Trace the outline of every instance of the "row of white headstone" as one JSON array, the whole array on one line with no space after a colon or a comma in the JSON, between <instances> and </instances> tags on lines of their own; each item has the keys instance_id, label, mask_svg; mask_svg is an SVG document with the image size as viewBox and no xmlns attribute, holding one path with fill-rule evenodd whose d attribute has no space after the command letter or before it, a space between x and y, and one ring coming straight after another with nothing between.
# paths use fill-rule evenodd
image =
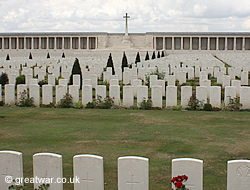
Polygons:
<instances>
[{"instance_id":1,"label":"row of white headstone","mask_svg":"<svg viewBox=\"0 0 250 190\"><path fill-rule=\"evenodd\" d=\"M67 182L74 182L74 190L104 190L104 180L103 157L94 155L83 154L81 155L77 155L73 157L73 163L74 177ZM118 157L118 190L149 190L149 158L132 156ZM34 184L34 188L38 188L42 180L46 181L50 186L49 190L63 190L63 178L62 155L51 153L38 153L33 155L33 177L38 180L33 180ZM0 190L7 190L9 186L18 182L23 182L19 179L23 179L23 166L22 153L14 151L0 151L0 171L1 175L0 186ZM175 177L179 175L188 175L188 180L185 184L189 190L203 190L203 161L198 159L187 158L172 159L172 177ZM250 182L250 160L234 160L228 161L227 176L227 190L249 190ZM16 182L9 181L11 177Z\"/></svg>"},{"instance_id":2,"label":"row of white headstone","mask_svg":"<svg viewBox=\"0 0 250 190\"><path fill-rule=\"evenodd\" d=\"M161 85L155 85L151 87L151 94L152 106L162 108L163 96L166 96L166 107L172 107L177 105L177 86L166 86L165 88L165 83ZM140 107L140 105L143 100L147 101L149 96L148 91L148 87L141 84L140 79L135 81L133 86L123 86L123 99L122 103L124 107L129 107L134 105L134 97L137 97L137 106ZM217 86L196 86L196 95L197 99L205 103L209 102L213 107L221 108L221 87ZM242 105L242 109L250 109L250 87L230 86L225 86L224 101L226 107L231 99L238 97L240 97L240 102L243 106ZM66 83L65 85L56 85L56 103L58 103L64 96L67 92L72 95L73 102L79 102L79 96L80 90L78 85L69 85L69 88ZM11 84L5 84L5 104L10 104L20 100L21 94L22 92L27 91L27 85L22 85L24 84L17 85L17 98L15 92L15 85ZM85 107L89 102L93 102L93 87L90 82L90 80L86 80L82 88L82 103ZM111 84L109 88L109 97L113 99L115 105L121 105L121 101L120 92L121 87L118 84L118 79L116 82ZM42 104L47 105L54 102L53 99L53 85L42 85ZM192 95L192 86L181 86L181 104L183 108L187 108L190 98ZM38 107L40 106L40 85L34 84L30 85L29 94L29 98L33 97L34 101L34 105ZM106 85L96 85L96 99L99 95L103 101L107 96L107 92ZM1 91L2 89L0 84L0 101L2 101L2 95ZM27 98L28 94L25 95Z\"/></svg>"}]
</instances>

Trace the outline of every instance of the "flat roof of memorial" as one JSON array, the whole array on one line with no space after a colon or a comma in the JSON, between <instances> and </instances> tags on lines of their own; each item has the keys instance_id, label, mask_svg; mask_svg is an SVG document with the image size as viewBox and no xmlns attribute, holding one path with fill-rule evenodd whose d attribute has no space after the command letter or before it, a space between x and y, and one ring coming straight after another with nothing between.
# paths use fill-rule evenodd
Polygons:
<instances>
[{"instance_id":1,"label":"flat roof of memorial","mask_svg":"<svg viewBox=\"0 0 250 190\"><path fill-rule=\"evenodd\" d=\"M124 35L124 33L116 33L98 32L3 32L1 33L0 34L2 36L29 36L27 35L37 36L62 35L66 36L77 35ZM145 33L128 33L131 35L173 35L233 35L231 36L238 35L250 35L250 32L147 32Z\"/></svg>"}]
</instances>

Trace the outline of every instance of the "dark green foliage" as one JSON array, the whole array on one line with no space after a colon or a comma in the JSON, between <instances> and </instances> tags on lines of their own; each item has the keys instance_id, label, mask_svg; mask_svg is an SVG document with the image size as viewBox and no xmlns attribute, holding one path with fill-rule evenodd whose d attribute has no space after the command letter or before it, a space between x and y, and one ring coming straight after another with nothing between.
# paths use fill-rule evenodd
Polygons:
<instances>
[{"instance_id":1,"label":"dark green foliage","mask_svg":"<svg viewBox=\"0 0 250 190\"><path fill-rule=\"evenodd\" d=\"M140 62L140 55L138 51L135 61L135 63Z\"/></svg>"},{"instance_id":2,"label":"dark green foliage","mask_svg":"<svg viewBox=\"0 0 250 190\"><path fill-rule=\"evenodd\" d=\"M148 51L147 51L145 59L145 61L150 60Z\"/></svg>"},{"instance_id":3,"label":"dark green foliage","mask_svg":"<svg viewBox=\"0 0 250 190\"><path fill-rule=\"evenodd\" d=\"M108 97L106 97L102 102L101 98L103 97L99 96L98 96L96 101L95 108L102 109L110 109L112 107L113 103L114 103L112 98Z\"/></svg>"},{"instance_id":4,"label":"dark green foliage","mask_svg":"<svg viewBox=\"0 0 250 190\"><path fill-rule=\"evenodd\" d=\"M21 185L12 185L8 187L8 190L24 190L24 187Z\"/></svg>"},{"instance_id":5,"label":"dark green foliage","mask_svg":"<svg viewBox=\"0 0 250 190\"><path fill-rule=\"evenodd\" d=\"M20 97L18 101L17 106L22 107L33 107L34 105L34 101L33 97L31 98L28 97L28 94L26 90L24 90L24 91L20 93Z\"/></svg>"},{"instance_id":6,"label":"dark green foliage","mask_svg":"<svg viewBox=\"0 0 250 190\"><path fill-rule=\"evenodd\" d=\"M95 102L88 102L85 108L88 109L93 109L95 106Z\"/></svg>"},{"instance_id":7,"label":"dark green foliage","mask_svg":"<svg viewBox=\"0 0 250 190\"><path fill-rule=\"evenodd\" d=\"M240 109L242 106L242 104L240 102L240 98L239 97L233 98L230 97L229 102L227 106L226 110L231 111L240 111Z\"/></svg>"},{"instance_id":8,"label":"dark green foliage","mask_svg":"<svg viewBox=\"0 0 250 190\"><path fill-rule=\"evenodd\" d=\"M65 55L63 51L62 58L65 58Z\"/></svg>"},{"instance_id":9,"label":"dark green foliage","mask_svg":"<svg viewBox=\"0 0 250 190\"><path fill-rule=\"evenodd\" d=\"M107 63L107 67L112 67L112 75L115 75L115 72L113 62L111 53L110 53Z\"/></svg>"},{"instance_id":10,"label":"dark green foliage","mask_svg":"<svg viewBox=\"0 0 250 190\"><path fill-rule=\"evenodd\" d=\"M204 111L212 111L212 105L208 103L204 104Z\"/></svg>"},{"instance_id":11,"label":"dark green foliage","mask_svg":"<svg viewBox=\"0 0 250 190\"><path fill-rule=\"evenodd\" d=\"M48 84L48 81L44 80L42 80L38 82L38 86L39 84L41 88L42 86Z\"/></svg>"},{"instance_id":12,"label":"dark green foliage","mask_svg":"<svg viewBox=\"0 0 250 190\"><path fill-rule=\"evenodd\" d=\"M158 58L162 57L160 56L160 52L158 51L157 59Z\"/></svg>"},{"instance_id":13,"label":"dark green foliage","mask_svg":"<svg viewBox=\"0 0 250 190\"><path fill-rule=\"evenodd\" d=\"M8 75L5 73L3 73L0 77L0 84L3 86L8 83L9 79L8 80Z\"/></svg>"},{"instance_id":14,"label":"dark green foliage","mask_svg":"<svg viewBox=\"0 0 250 190\"><path fill-rule=\"evenodd\" d=\"M155 59L156 58L155 51L154 51L152 55L152 59Z\"/></svg>"},{"instance_id":15,"label":"dark green foliage","mask_svg":"<svg viewBox=\"0 0 250 190\"><path fill-rule=\"evenodd\" d=\"M82 73L81 68L79 62L80 61L76 58L73 66L71 75L70 79L70 83L72 86L73 82L73 75L80 75L80 88L82 85Z\"/></svg>"},{"instance_id":16,"label":"dark green foliage","mask_svg":"<svg viewBox=\"0 0 250 190\"><path fill-rule=\"evenodd\" d=\"M30 51L29 58L30 59L32 59L32 55Z\"/></svg>"},{"instance_id":17,"label":"dark green foliage","mask_svg":"<svg viewBox=\"0 0 250 190\"><path fill-rule=\"evenodd\" d=\"M7 54L6 59L6 60L10 60L10 58L9 54Z\"/></svg>"},{"instance_id":18,"label":"dark green foliage","mask_svg":"<svg viewBox=\"0 0 250 190\"><path fill-rule=\"evenodd\" d=\"M0 101L0 106L3 106L4 105L3 101Z\"/></svg>"},{"instance_id":19,"label":"dark green foliage","mask_svg":"<svg viewBox=\"0 0 250 190\"><path fill-rule=\"evenodd\" d=\"M190 100L189 100L187 109L190 110L199 110L203 107L203 103L196 98L196 94L194 92L190 98Z\"/></svg>"},{"instance_id":20,"label":"dark green foliage","mask_svg":"<svg viewBox=\"0 0 250 190\"><path fill-rule=\"evenodd\" d=\"M39 186L38 189L34 189L37 190L49 190L50 184L43 184Z\"/></svg>"},{"instance_id":21,"label":"dark green foliage","mask_svg":"<svg viewBox=\"0 0 250 190\"><path fill-rule=\"evenodd\" d=\"M21 84L25 84L25 75L20 75L20 76L16 78L16 85Z\"/></svg>"},{"instance_id":22,"label":"dark green foliage","mask_svg":"<svg viewBox=\"0 0 250 190\"><path fill-rule=\"evenodd\" d=\"M152 108L152 102L153 101L149 100L146 101L145 97L142 102L139 104L140 108L140 109L145 110L151 110Z\"/></svg>"},{"instance_id":23,"label":"dark green foliage","mask_svg":"<svg viewBox=\"0 0 250 190\"><path fill-rule=\"evenodd\" d=\"M73 103L73 97L68 93L67 92L59 102L58 101L57 107L62 108L70 108L74 106Z\"/></svg>"},{"instance_id":24,"label":"dark green foliage","mask_svg":"<svg viewBox=\"0 0 250 190\"><path fill-rule=\"evenodd\" d=\"M128 63L127 58L125 52L123 53L122 64L122 72L124 72L124 67L128 67Z\"/></svg>"},{"instance_id":25,"label":"dark green foliage","mask_svg":"<svg viewBox=\"0 0 250 190\"><path fill-rule=\"evenodd\" d=\"M161 57L165 57L164 51L162 51Z\"/></svg>"},{"instance_id":26,"label":"dark green foliage","mask_svg":"<svg viewBox=\"0 0 250 190\"><path fill-rule=\"evenodd\" d=\"M50 57L49 51L47 54L47 59L51 58Z\"/></svg>"}]
</instances>

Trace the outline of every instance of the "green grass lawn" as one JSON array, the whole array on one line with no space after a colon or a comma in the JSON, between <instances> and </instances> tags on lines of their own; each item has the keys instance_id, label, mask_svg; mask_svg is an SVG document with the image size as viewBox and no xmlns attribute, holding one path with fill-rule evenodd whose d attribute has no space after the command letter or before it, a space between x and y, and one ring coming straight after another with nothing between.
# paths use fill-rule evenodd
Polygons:
<instances>
[{"instance_id":1,"label":"green grass lawn","mask_svg":"<svg viewBox=\"0 0 250 190\"><path fill-rule=\"evenodd\" d=\"M171 189L171 159L184 157L202 159L204 162L204 190L219 190L226 189L226 181L227 161L237 159L250 159L250 112L204 112L180 111L182 112L161 110L150 111L132 110L89 110L36 108L0 107L0 115L5 117L0 119L0 150L13 150L23 152L24 172L24 177L32 177L32 155L41 152L48 152L61 154L63 157L63 168L64 176L68 178L73 176L73 156L79 154L92 154L104 156L105 185L105 190L113 190L117 189L117 158L123 156L140 156L149 158L150 176L150 190L156 190ZM73 190L73 185L65 184L64 189L69 190ZM28 189L33 185L27 184Z\"/></svg>"}]
</instances>

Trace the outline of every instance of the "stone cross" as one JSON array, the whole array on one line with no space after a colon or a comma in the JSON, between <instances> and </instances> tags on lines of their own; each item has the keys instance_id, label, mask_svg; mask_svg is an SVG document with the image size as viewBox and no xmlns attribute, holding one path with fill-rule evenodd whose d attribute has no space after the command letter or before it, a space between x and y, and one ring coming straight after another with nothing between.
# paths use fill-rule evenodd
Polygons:
<instances>
[{"instance_id":1,"label":"stone cross","mask_svg":"<svg viewBox=\"0 0 250 190\"><path fill-rule=\"evenodd\" d=\"M131 181L127 181L126 184L131 185L132 185L132 189L131 190L135 189L133 187L135 186L133 185L140 184L140 182L135 182L134 179L134 175L131 176L132 180Z\"/></svg>"},{"instance_id":2,"label":"stone cross","mask_svg":"<svg viewBox=\"0 0 250 190\"><path fill-rule=\"evenodd\" d=\"M94 181L94 179L90 179L88 173L87 171L87 177L84 179L82 179L80 180L87 183L87 190L88 190L88 185L89 183L93 183Z\"/></svg>"},{"instance_id":3,"label":"stone cross","mask_svg":"<svg viewBox=\"0 0 250 190\"><path fill-rule=\"evenodd\" d=\"M130 18L130 15L129 17L127 12L126 14L127 15L122 17L126 19L126 25L125 36L128 36L128 18Z\"/></svg>"}]
</instances>

